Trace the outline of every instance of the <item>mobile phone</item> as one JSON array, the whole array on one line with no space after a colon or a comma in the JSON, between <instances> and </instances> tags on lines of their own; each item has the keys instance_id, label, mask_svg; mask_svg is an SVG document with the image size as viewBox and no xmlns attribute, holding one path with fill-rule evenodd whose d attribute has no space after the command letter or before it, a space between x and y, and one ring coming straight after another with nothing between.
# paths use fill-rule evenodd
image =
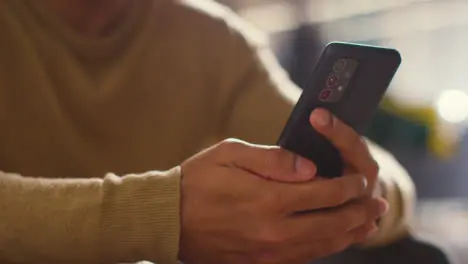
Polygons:
<instances>
[{"instance_id":1,"label":"mobile phone","mask_svg":"<svg viewBox=\"0 0 468 264\"><path fill-rule=\"evenodd\" d=\"M313 70L309 80L303 89L302 94L292 112L278 141L279 146L313 161L317 167L317 174L322 177L331 178L342 176L344 163L338 150L323 136L310 125L309 118L312 111L316 108L322 108L326 109L362 135L370 122L401 62L401 57L398 51L394 49L375 46L355 44L343 42L331 42L326 46Z\"/></svg>"}]
</instances>

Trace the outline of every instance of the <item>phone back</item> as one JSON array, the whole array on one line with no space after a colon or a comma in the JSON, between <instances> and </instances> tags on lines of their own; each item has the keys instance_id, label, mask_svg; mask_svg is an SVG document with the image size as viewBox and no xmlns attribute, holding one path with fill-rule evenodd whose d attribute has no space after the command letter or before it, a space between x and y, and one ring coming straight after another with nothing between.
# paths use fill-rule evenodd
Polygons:
<instances>
[{"instance_id":1,"label":"phone back","mask_svg":"<svg viewBox=\"0 0 468 264\"><path fill-rule=\"evenodd\" d=\"M311 75L310 79L294 109L278 141L278 145L313 161L318 166L318 175L325 177L337 177L342 175L344 164L337 149L324 137L313 129L309 121L310 114L316 108L324 108L328 110L359 133L363 133L369 123L401 62L401 58L397 50L386 48L339 42L332 42L326 46Z\"/></svg>"}]
</instances>

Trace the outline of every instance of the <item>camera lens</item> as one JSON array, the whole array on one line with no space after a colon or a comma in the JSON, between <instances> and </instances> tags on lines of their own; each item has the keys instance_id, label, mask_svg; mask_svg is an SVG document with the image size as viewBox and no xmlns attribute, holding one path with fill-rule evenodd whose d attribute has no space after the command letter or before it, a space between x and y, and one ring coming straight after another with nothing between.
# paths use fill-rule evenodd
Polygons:
<instances>
[{"instance_id":1,"label":"camera lens","mask_svg":"<svg viewBox=\"0 0 468 264\"><path fill-rule=\"evenodd\" d=\"M332 75L328 77L326 83L327 87L332 88L336 86L337 86L339 79L337 75Z\"/></svg>"},{"instance_id":2,"label":"camera lens","mask_svg":"<svg viewBox=\"0 0 468 264\"><path fill-rule=\"evenodd\" d=\"M326 90L322 90L319 96L319 99L325 101L323 100L327 100L330 96L332 92L330 89L324 89Z\"/></svg>"},{"instance_id":3,"label":"camera lens","mask_svg":"<svg viewBox=\"0 0 468 264\"><path fill-rule=\"evenodd\" d=\"M347 64L347 60L345 59L341 59L339 60L334 64L333 68L334 72L339 73L340 73L346 68Z\"/></svg>"}]
</instances>

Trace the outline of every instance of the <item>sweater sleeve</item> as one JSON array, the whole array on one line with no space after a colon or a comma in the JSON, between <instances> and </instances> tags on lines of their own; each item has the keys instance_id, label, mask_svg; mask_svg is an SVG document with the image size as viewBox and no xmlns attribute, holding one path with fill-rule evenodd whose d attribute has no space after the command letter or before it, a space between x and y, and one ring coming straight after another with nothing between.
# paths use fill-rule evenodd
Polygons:
<instances>
[{"instance_id":1,"label":"sweater sleeve","mask_svg":"<svg viewBox=\"0 0 468 264\"><path fill-rule=\"evenodd\" d=\"M231 65L226 74L224 86L226 90L230 92L230 96L226 96L227 100L222 104L228 106L222 111L226 111L222 133L223 137L235 137L261 144L275 144L300 94L299 90L290 80L286 72L280 67L263 38L249 30L246 30L247 26L238 21L233 17L229 25L233 29L231 38L237 40L230 50L231 54L227 59L226 65ZM414 197L414 188L408 174L394 158L375 144L370 144L370 149L381 168L381 181L386 197L389 201L391 208L390 213L381 220L381 229L376 238L368 242L369 246L374 246L388 244L408 234L408 220L411 214Z\"/></svg>"},{"instance_id":2,"label":"sweater sleeve","mask_svg":"<svg viewBox=\"0 0 468 264\"><path fill-rule=\"evenodd\" d=\"M178 167L165 172L154 171L136 175L127 175L120 177L110 173L102 179L53 179L29 178L14 174L0 172L0 262L15 263L108 263L131 262L145 260L161 263L177 263L179 228L179 191L180 171Z\"/></svg>"}]
</instances>

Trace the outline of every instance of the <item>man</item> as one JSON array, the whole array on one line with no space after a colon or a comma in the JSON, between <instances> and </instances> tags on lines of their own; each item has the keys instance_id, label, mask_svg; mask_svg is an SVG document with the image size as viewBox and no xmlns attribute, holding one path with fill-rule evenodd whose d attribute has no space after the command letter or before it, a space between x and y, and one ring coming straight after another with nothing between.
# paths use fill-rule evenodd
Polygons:
<instances>
[{"instance_id":1,"label":"man","mask_svg":"<svg viewBox=\"0 0 468 264\"><path fill-rule=\"evenodd\" d=\"M406 234L405 216L413 191L405 172L389 155L375 146L370 147L381 166L382 179L376 179L378 169L364 143L351 129L322 109L311 114L311 124L338 146L349 165L348 174L337 180L320 180L316 175L313 163L276 147L255 144L274 144L297 98L298 92L275 62L263 40L226 9L209 1L127 0L40 0L4 0L0 6L0 122L0 210L0 261L8 263L114 263L146 260L159 263L175 263L178 259L186 263L301 263L328 255L355 244L379 245L392 242ZM308 209L326 209L307 214L299 213ZM381 199L378 190L390 204ZM211 144L207 150L194 154Z\"/></svg>"}]
</instances>

